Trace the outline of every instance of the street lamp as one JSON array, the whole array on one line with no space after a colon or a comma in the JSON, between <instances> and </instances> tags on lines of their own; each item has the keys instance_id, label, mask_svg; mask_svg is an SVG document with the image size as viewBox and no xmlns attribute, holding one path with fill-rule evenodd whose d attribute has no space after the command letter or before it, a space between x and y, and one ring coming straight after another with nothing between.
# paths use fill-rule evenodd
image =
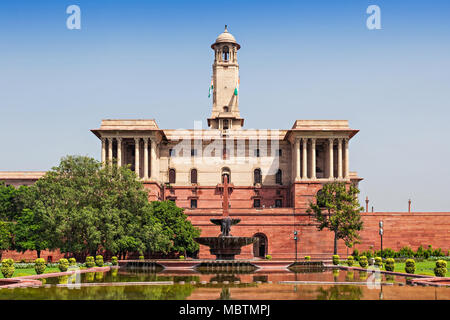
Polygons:
<instances>
[{"instance_id":1,"label":"street lamp","mask_svg":"<svg viewBox=\"0 0 450 320\"><path fill-rule=\"evenodd\" d=\"M297 246L298 236L297 238L298 233L295 229L294 233L295 249L295 261L297 261Z\"/></svg>"},{"instance_id":2,"label":"street lamp","mask_svg":"<svg viewBox=\"0 0 450 320\"><path fill-rule=\"evenodd\" d=\"M380 254L382 258L383 244L383 221L380 221L379 224L379 232L381 243L381 252Z\"/></svg>"}]
</instances>

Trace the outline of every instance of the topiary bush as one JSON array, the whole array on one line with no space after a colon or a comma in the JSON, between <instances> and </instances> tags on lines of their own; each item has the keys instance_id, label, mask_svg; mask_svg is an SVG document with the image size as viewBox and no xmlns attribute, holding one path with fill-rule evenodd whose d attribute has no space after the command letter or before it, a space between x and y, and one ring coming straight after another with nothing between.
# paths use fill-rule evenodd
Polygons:
<instances>
[{"instance_id":1,"label":"topiary bush","mask_svg":"<svg viewBox=\"0 0 450 320\"><path fill-rule=\"evenodd\" d=\"M64 258L62 258L59 260L58 267L61 272L64 272L68 270L69 264L68 260Z\"/></svg>"},{"instance_id":2,"label":"topiary bush","mask_svg":"<svg viewBox=\"0 0 450 320\"><path fill-rule=\"evenodd\" d=\"M447 262L444 260L440 260L436 261L436 266L434 269L434 274L437 276L441 277L445 277L445 276L447 272Z\"/></svg>"},{"instance_id":3,"label":"topiary bush","mask_svg":"<svg viewBox=\"0 0 450 320\"><path fill-rule=\"evenodd\" d=\"M266 255L266 257L264 257L268 260L271 260L272 258L272 256L270 255Z\"/></svg>"},{"instance_id":4,"label":"topiary bush","mask_svg":"<svg viewBox=\"0 0 450 320\"><path fill-rule=\"evenodd\" d=\"M85 264L87 268L91 268L95 266L95 264L94 257L90 256L87 256L85 262Z\"/></svg>"},{"instance_id":5,"label":"topiary bush","mask_svg":"<svg viewBox=\"0 0 450 320\"><path fill-rule=\"evenodd\" d=\"M111 262L113 266L119 265L118 264L118 258L115 256L114 255L111 259Z\"/></svg>"},{"instance_id":6,"label":"topiary bush","mask_svg":"<svg viewBox=\"0 0 450 320\"><path fill-rule=\"evenodd\" d=\"M382 267L382 258L380 257L375 257L375 260L374 265L380 268Z\"/></svg>"},{"instance_id":7,"label":"topiary bush","mask_svg":"<svg viewBox=\"0 0 450 320\"><path fill-rule=\"evenodd\" d=\"M42 258L37 258L35 261L35 265L34 267L36 274L43 274L46 268L46 264L44 259Z\"/></svg>"},{"instance_id":8,"label":"topiary bush","mask_svg":"<svg viewBox=\"0 0 450 320\"><path fill-rule=\"evenodd\" d=\"M339 255L333 255L332 257L333 265L339 265L340 262Z\"/></svg>"},{"instance_id":9,"label":"topiary bush","mask_svg":"<svg viewBox=\"0 0 450 320\"><path fill-rule=\"evenodd\" d=\"M388 258L387 260L386 258L385 265L385 269L386 271L390 271L393 272L395 268L395 260L392 258Z\"/></svg>"},{"instance_id":10,"label":"topiary bush","mask_svg":"<svg viewBox=\"0 0 450 320\"><path fill-rule=\"evenodd\" d=\"M312 259L311 258L310 256L305 256L304 259L308 261Z\"/></svg>"},{"instance_id":11,"label":"topiary bush","mask_svg":"<svg viewBox=\"0 0 450 320\"><path fill-rule=\"evenodd\" d=\"M354 261L354 257L352 256L348 256L347 259L347 265L351 267L352 265L353 267Z\"/></svg>"},{"instance_id":12,"label":"topiary bush","mask_svg":"<svg viewBox=\"0 0 450 320\"><path fill-rule=\"evenodd\" d=\"M366 256L360 256L359 259L359 265L363 268L367 268L368 266L368 260Z\"/></svg>"},{"instance_id":13,"label":"topiary bush","mask_svg":"<svg viewBox=\"0 0 450 320\"><path fill-rule=\"evenodd\" d=\"M142 255L140 255L139 258L139 260L144 260L144 256ZM183 257L184 260L184 256L179 256L181 257L179 258Z\"/></svg>"},{"instance_id":14,"label":"topiary bush","mask_svg":"<svg viewBox=\"0 0 450 320\"><path fill-rule=\"evenodd\" d=\"M180 260L184 260L185 258L185 256L184 255L180 255L179 258Z\"/></svg>"},{"instance_id":15,"label":"topiary bush","mask_svg":"<svg viewBox=\"0 0 450 320\"><path fill-rule=\"evenodd\" d=\"M3 273L4 278L11 278L14 273L15 269L14 264L14 260L12 259L3 259L2 261L1 270L2 275Z\"/></svg>"},{"instance_id":16,"label":"topiary bush","mask_svg":"<svg viewBox=\"0 0 450 320\"><path fill-rule=\"evenodd\" d=\"M73 258L69 258L68 260L69 264L69 266L75 266L77 264L76 259L72 257Z\"/></svg>"},{"instance_id":17,"label":"topiary bush","mask_svg":"<svg viewBox=\"0 0 450 320\"><path fill-rule=\"evenodd\" d=\"M415 273L416 266L415 264L415 260L413 259L407 259L405 263L405 269L406 273L413 274Z\"/></svg>"},{"instance_id":18,"label":"topiary bush","mask_svg":"<svg viewBox=\"0 0 450 320\"><path fill-rule=\"evenodd\" d=\"M101 255L97 255L95 259L95 265L98 267L102 267L104 264L103 256Z\"/></svg>"}]
</instances>

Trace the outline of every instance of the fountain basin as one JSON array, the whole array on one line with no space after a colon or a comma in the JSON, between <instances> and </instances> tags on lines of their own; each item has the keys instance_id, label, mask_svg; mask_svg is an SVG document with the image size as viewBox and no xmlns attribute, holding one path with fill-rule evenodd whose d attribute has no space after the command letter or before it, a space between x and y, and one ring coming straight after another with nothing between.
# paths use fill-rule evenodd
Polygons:
<instances>
[{"instance_id":1,"label":"fountain basin","mask_svg":"<svg viewBox=\"0 0 450 320\"><path fill-rule=\"evenodd\" d=\"M239 255L241 252L241 247L254 243L258 239L255 237L246 237L224 236L218 237L201 237L193 239L198 243L210 247L210 254L215 255L217 260L234 260L235 255Z\"/></svg>"}]
</instances>

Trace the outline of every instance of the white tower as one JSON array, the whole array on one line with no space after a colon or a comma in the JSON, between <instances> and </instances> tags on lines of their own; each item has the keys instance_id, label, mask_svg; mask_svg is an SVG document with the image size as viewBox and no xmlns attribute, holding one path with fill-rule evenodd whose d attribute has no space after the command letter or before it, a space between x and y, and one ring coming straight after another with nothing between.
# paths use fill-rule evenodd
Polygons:
<instances>
[{"instance_id":1,"label":"white tower","mask_svg":"<svg viewBox=\"0 0 450 320\"><path fill-rule=\"evenodd\" d=\"M237 59L237 52L240 48L233 35L229 33L225 25L225 31L217 37L216 41L211 46L215 53L215 57L213 67L213 105L211 118L208 118L208 125L211 129L230 130L240 129L243 125L244 119L240 118L239 105L239 67Z\"/></svg>"}]
</instances>

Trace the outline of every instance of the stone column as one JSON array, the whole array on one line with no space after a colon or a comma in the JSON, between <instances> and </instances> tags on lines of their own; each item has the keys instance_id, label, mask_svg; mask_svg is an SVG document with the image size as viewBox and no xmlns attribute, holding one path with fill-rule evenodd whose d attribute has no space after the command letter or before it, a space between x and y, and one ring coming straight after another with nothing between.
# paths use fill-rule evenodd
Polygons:
<instances>
[{"instance_id":1,"label":"stone column","mask_svg":"<svg viewBox=\"0 0 450 320\"><path fill-rule=\"evenodd\" d=\"M303 142L302 151L302 168L303 172L302 179L304 180L308 179L307 166L307 146L308 138L302 138L302 144Z\"/></svg>"},{"instance_id":2,"label":"stone column","mask_svg":"<svg viewBox=\"0 0 450 320\"><path fill-rule=\"evenodd\" d=\"M338 138L338 178L341 179L343 178L343 170L342 155L343 157L342 148L342 138Z\"/></svg>"},{"instance_id":3,"label":"stone column","mask_svg":"<svg viewBox=\"0 0 450 320\"><path fill-rule=\"evenodd\" d=\"M122 166L122 140L124 140L120 137L118 138L117 139L117 166L120 167Z\"/></svg>"},{"instance_id":4,"label":"stone column","mask_svg":"<svg viewBox=\"0 0 450 320\"><path fill-rule=\"evenodd\" d=\"M113 142L114 138L108 138L108 161L109 165L112 165L113 161Z\"/></svg>"},{"instance_id":5,"label":"stone column","mask_svg":"<svg viewBox=\"0 0 450 320\"><path fill-rule=\"evenodd\" d=\"M295 146L296 162L296 168L295 166L296 174L296 179L297 181L300 180L300 140L301 139L297 138L295 140Z\"/></svg>"},{"instance_id":6,"label":"stone column","mask_svg":"<svg viewBox=\"0 0 450 320\"><path fill-rule=\"evenodd\" d=\"M140 156L139 152L140 146L140 138L134 138L135 142L135 172L138 178L140 178L140 171L139 162Z\"/></svg>"},{"instance_id":7,"label":"stone column","mask_svg":"<svg viewBox=\"0 0 450 320\"><path fill-rule=\"evenodd\" d=\"M327 178L332 179L334 178L334 163L333 150L334 138L329 138L329 177Z\"/></svg>"},{"instance_id":8,"label":"stone column","mask_svg":"<svg viewBox=\"0 0 450 320\"><path fill-rule=\"evenodd\" d=\"M148 170L149 172L148 163L148 137L144 138L144 173L143 177L146 181L148 178Z\"/></svg>"},{"instance_id":9,"label":"stone column","mask_svg":"<svg viewBox=\"0 0 450 320\"><path fill-rule=\"evenodd\" d=\"M311 140L311 179L315 180L316 178L316 140L317 139L313 138Z\"/></svg>"},{"instance_id":10,"label":"stone column","mask_svg":"<svg viewBox=\"0 0 450 320\"><path fill-rule=\"evenodd\" d=\"M106 138L102 137L101 140L102 144L101 157L102 166L105 166L106 160Z\"/></svg>"},{"instance_id":11,"label":"stone column","mask_svg":"<svg viewBox=\"0 0 450 320\"><path fill-rule=\"evenodd\" d=\"M150 166L151 164L150 171L150 175L151 179L156 180L157 178L157 164L156 143L156 139L151 139L151 155Z\"/></svg>"},{"instance_id":12,"label":"stone column","mask_svg":"<svg viewBox=\"0 0 450 320\"><path fill-rule=\"evenodd\" d=\"M345 173L345 179L349 179L349 139L347 138L344 139L345 147L345 167L344 165Z\"/></svg>"}]
</instances>

